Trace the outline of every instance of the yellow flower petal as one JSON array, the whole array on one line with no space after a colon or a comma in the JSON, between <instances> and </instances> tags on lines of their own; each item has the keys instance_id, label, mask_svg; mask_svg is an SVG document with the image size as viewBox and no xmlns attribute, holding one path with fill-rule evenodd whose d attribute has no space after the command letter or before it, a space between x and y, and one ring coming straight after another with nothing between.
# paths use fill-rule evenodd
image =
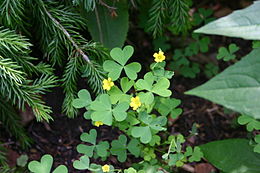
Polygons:
<instances>
[{"instance_id":1,"label":"yellow flower petal","mask_svg":"<svg viewBox=\"0 0 260 173\"><path fill-rule=\"evenodd\" d=\"M155 58L154 61L156 62L160 62L164 61L166 57L165 58L164 52L160 50L158 53L154 53L153 57Z\"/></svg>"},{"instance_id":2,"label":"yellow flower petal","mask_svg":"<svg viewBox=\"0 0 260 173\"><path fill-rule=\"evenodd\" d=\"M105 172L109 172L110 170L110 166L106 164L103 166L102 167L102 171Z\"/></svg>"},{"instance_id":3,"label":"yellow flower petal","mask_svg":"<svg viewBox=\"0 0 260 173\"><path fill-rule=\"evenodd\" d=\"M111 78L107 78L109 79L104 79L103 82L103 89L109 91L110 90L113 85L114 87L114 83Z\"/></svg>"},{"instance_id":4,"label":"yellow flower petal","mask_svg":"<svg viewBox=\"0 0 260 173\"><path fill-rule=\"evenodd\" d=\"M97 121L93 124L98 127L104 124L102 123L104 122L99 121Z\"/></svg>"},{"instance_id":5,"label":"yellow flower petal","mask_svg":"<svg viewBox=\"0 0 260 173\"><path fill-rule=\"evenodd\" d=\"M141 102L139 97L137 95L136 97L132 97L131 99L130 106L134 109L132 110L136 110L141 106Z\"/></svg>"}]
</instances>

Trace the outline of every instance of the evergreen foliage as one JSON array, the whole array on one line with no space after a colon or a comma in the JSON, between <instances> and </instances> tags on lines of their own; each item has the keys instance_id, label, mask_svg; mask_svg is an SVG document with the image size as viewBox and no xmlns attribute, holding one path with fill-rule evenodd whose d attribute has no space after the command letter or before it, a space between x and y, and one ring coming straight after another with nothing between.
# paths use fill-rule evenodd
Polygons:
<instances>
[{"instance_id":1,"label":"evergreen foliage","mask_svg":"<svg viewBox=\"0 0 260 173\"><path fill-rule=\"evenodd\" d=\"M71 100L76 97L77 87L77 82L81 72L82 67L86 66L89 73L94 74L98 73L99 74L87 77L91 81L96 81L89 87L93 87L94 91L100 92L100 83L103 78L94 61L108 57L106 50L96 43L91 43L82 37L79 31L85 28L85 20L77 13L73 11L71 7L70 8L55 2L51 2L45 3L41 0L31 1L32 7L33 25L37 32L37 40L39 41L41 49L44 54L44 56L52 65L65 66L65 70L62 79L65 95L63 107L64 112L70 117L76 116L76 109L72 107ZM90 56L94 58L94 60L90 60ZM63 63L67 61L67 64Z\"/></svg>"},{"instance_id":2,"label":"evergreen foliage","mask_svg":"<svg viewBox=\"0 0 260 173\"><path fill-rule=\"evenodd\" d=\"M189 14L190 7L193 1L189 0L153 0L152 3L151 7L149 10L149 17L147 31L152 33L153 37L156 37L162 35L163 31L164 31L165 27L171 30L175 33L181 33L179 32L186 33L191 27L191 17Z\"/></svg>"},{"instance_id":3,"label":"evergreen foliage","mask_svg":"<svg viewBox=\"0 0 260 173\"><path fill-rule=\"evenodd\" d=\"M76 96L78 79L84 73L93 89L97 93L101 91L101 82L103 78L103 73L97 62L101 62L108 57L107 50L97 43L89 42L81 36L80 32L85 29L84 20L69 3L37 0L1 0L0 3L0 95L0 121L5 129L18 139L23 147L27 147L31 142L20 123L20 117L17 115L18 109L24 110L26 104L32 109L35 116L38 121L47 121L52 120L50 107L46 105L42 97L49 89L57 85L58 80L52 71L57 67L65 70L61 80L65 95L63 110L70 117L74 117L77 113L70 103ZM4 155L1 151L0 156L0 161L4 159ZM30 56L37 53L37 57ZM42 54L39 54L38 48ZM25 17L30 15L30 18Z\"/></svg>"}]
</instances>

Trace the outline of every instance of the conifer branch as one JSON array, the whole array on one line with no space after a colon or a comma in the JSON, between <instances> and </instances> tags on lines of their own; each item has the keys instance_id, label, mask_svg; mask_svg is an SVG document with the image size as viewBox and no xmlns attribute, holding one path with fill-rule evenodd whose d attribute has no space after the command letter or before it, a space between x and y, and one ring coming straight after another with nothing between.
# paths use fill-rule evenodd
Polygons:
<instances>
[{"instance_id":1,"label":"conifer branch","mask_svg":"<svg viewBox=\"0 0 260 173\"><path fill-rule=\"evenodd\" d=\"M53 17L47 10L44 5L43 7L46 12L46 13L49 17L56 25L65 35L69 40L74 47L76 51L80 52L79 53L83 58L84 59L89 63L91 63L90 59L89 58L79 47L72 38L66 29L54 18Z\"/></svg>"},{"instance_id":2,"label":"conifer branch","mask_svg":"<svg viewBox=\"0 0 260 173\"><path fill-rule=\"evenodd\" d=\"M149 27L147 29L148 32L152 32L152 34L154 38L161 35L163 31L165 16L166 18L167 9L166 11L167 5L167 0L153 0L152 6L150 10L149 11L149 16L148 25Z\"/></svg>"},{"instance_id":3,"label":"conifer branch","mask_svg":"<svg viewBox=\"0 0 260 173\"><path fill-rule=\"evenodd\" d=\"M25 19L24 12L24 0L2 0L0 3L0 23L3 25L12 29L17 29L19 28L25 31L24 25L25 23L23 19Z\"/></svg>"},{"instance_id":4,"label":"conifer branch","mask_svg":"<svg viewBox=\"0 0 260 173\"><path fill-rule=\"evenodd\" d=\"M20 119L16 112L9 102L3 101L5 100L0 99L0 120L4 125L5 130L15 136L21 144L22 147L24 148L29 147L32 142L30 138L27 135L24 128L22 127Z\"/></svg>"}]
</instances>

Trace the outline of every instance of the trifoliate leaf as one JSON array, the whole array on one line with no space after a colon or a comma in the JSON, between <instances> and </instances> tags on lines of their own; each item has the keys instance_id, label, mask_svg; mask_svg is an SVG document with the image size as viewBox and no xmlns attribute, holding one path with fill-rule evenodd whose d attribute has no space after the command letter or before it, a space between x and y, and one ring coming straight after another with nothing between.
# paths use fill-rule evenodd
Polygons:
<instances>
[{"instance_id":1,"label":"trifoliate leaf","mask_svg":"<svg viewBox=\"0 0 260 173\"><path fill-rule=\"evenodd\" d=\"M151 160L156 158L156 156L154 152L154 149L152 148L145 148L143 151L144 156L144 160L147 161L151 161Z\"/></svg>"},{"instance_id":2,"label":"trifoliate leaf","mask_svg":"<svg viewBox=\"0 0 260 173\"><path fill-rule=\"evenodd\" d=\"M123 162L125 162L127 157L127 153L126 148L127 150L126 142L127 144L127 139L125 135L120 135L118 139L119 140L113 140L111 144L111 154L116 155L118 160L118 161Z\"/></svg>"},{"instance_id":3,"label":"trifoliate leaf","mask_svg":"<svg viewBox=\"0 0 260 173\"><path fill-rule=\"evenodd\" d=\"M169 90L168 89L170 85L170 83L168 79L166 78L160 78L154 85L155 79L155 78L151 71L145 74L144 79L140 79L136 82L136 86L138 90L144 90L148 91L147 94L144 94L144 93L140 95L141 102L145 103L146 104L151 104L153 101L153 93L165 97L167 97L171 95L171 91Z\"/></svg>"},{"instance_id":4,"label":"trifoliate leaf","mask_svg":"<svg viewBox=\"0 0 260 173\"><path fill-rule=\"evenodd\" d=\"M224 47L219 48L218 52L217 59L223 59L224 61L228 61L234 59L235 59L236 56L233 54L239 50L239 47L235 44L230 44L228 48L228 49Z\"/></svg>"},{"instance_id":5,"label":"trifoliate leaf","mask_svg":"<svg viewBox=\"0 0 260 173\"><path fill-rule=\"evenodd\" d=\"M158 131L166 130L166 128L162 127L167 121L167 119L168 118L160 116L162 117L153 118L150 114L149 116L146 112L141 112L139 115L139 119L147 126L143 126L137 127L139 126L134 126L131 130L131 135L136 138L140 138L140 141L145 144L150 142L152 139L152 133L151 131L152 129Z\"/></svg>"},{"instance_id":6,"label":"trifoliate leaf","mask_svg":"<svg viewBox=\"0 0 260 173\"><path fill-rule=\"evenodd\" d=\"M189 157L189 162L195 162L193 161L197 162L200 161L203 156L203 154L199 147L196 146L194 149L194 150L190 158Z\"/></svg>"},{"instance_id":7,"label":"trifoliate leaf","mask_svg":"<svg viewBox=\"0 0 260 173\"><path fill-rule=\"evenodd\" d=\"M83 142L87 142L89 144L93 144L91 145L79 144L77 147L77 151L80 153L84 154L89 157L92 157L94 152L95 151L99 157L106 157L108 155L109 143L107 141L103 141L97 144L96 145L97 131L95 129L91 129L89 133L82 133L82 136L81 134L80 138Z\"/></svg>"},{"instance_id":8,"label":"trifoliate leaf","mask_svg":"<svg viewBox=\"0 0 260 173\"><path fill-rule=\"evenodd\" d=\"M127 113L126 112L129 107L129 104L125 102L120 103L114 108L112 108L112 106L110 98L108 94L101 94L100 97L93 102L91 103L90 107L93 111L91 115L92 122L93 121L100 121L107 125L112 125L113 117L118 121L122 121L127 117Z\"/></svg>"},{"instance_id":9,"label":"trifoliate leaf","mask_svg":"<svg viewBox=\"0 0 260 173\"><path fill-rule=\"evenodd\" d=\"M108 72L109 73L108 76L109 77L114 81L118 79L119 78L123 68L127 76L128 77L132 80L134 80L137 78L137 74L141 69L141 65L138 63L137 62L131 63L127 65L126 64L129 59L133 54L134 50L132 46L125 46L123 50L119 48L115 48L111 50L110 54L114 61L110 60L105 61L103 65L104 70Z\"/></svg>"},{"instance_id":10,"label":"trifoliate leaf","mask_svg":"<svg viewBox=\"0 0 260 173\"><path fill-rule=\"evenodd\" d=\"M172 117L176 117L180 115L182 113L182 109L178 108L175 108L181 104L181 101L179 99L169 98L157 98L156 101L156 103L154 107L162 116L166 116L170 114L171 114Z\"/></svg>"}]
</instances>

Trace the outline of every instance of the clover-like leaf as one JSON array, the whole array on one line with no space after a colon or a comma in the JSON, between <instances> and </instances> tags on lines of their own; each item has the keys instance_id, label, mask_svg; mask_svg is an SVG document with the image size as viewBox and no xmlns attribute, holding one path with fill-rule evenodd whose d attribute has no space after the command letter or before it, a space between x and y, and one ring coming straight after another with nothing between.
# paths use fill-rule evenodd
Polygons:
<instances>
[{"instance_id":1,"label":"clover-like leaf","mask_svg":"<svg viewBox=\"0 0 260 173\"><path fill-rule=\"evenodd\" d=\"M111 60L107 60L103 63L103 67L105 71L110 72L108 73L108 77L110 77L113 81L117 80L120 76L121 73L123 69L123 67L117 63Z\"/></svg>"},{"instance_id":2,"label":"clover-like leaf","mask_svg":"<svg viewBox=\"0 0 260 173\"><path fill-rule=\"evenodd\" d=\"M213 76L217 75L219 71L219 67L216 65L212 63L207 63L204 67L204 73L208 78L212 78Z\"/></svg>"},{"instance_id":3,"label":"clover-like leaf","mask_svg":"<svg viewBox=\"0 0 260 173\"><path fill-rule=\"evenodd\" d=\"M127 94L126 94L129 90L134 84L134 81L132 80L129 81L127 77L123 77L122 79L121 77L120 83L122 90L122 91L116 86L114 86L110 91L109 89L108 93L110 97L111 101L112 104L116 104L117 102L121 103L119 102L125 102L130 103L130 100L131 96Z\"/></svg>"},{"instance_id":4,"label":"clover-like leaf","mask_svg":"<svg viewBox=\"0 0 260 173\"><path fill-rule=\"evenodd\" d=\"M155 80L155 78L152 73L153 72L149 72L145 74L144 79L140 79L136 82L136 86L138 89L139 90L145 90L150 91L152 90L152 86Z\"/></svg>"},{"instance_id":5,"label":"clover-like leaf","mask_svg":"<svg viewBox=\"0 0 260 173\"><path fill-rule=\"evenodd\" d=\"M254 152L260 153L260 135L256 135L254 139L257 144L254 146Z\"/></svg>"},{"instance_id":6,"label":"clover-like leaf","mask_svg":"<svg viewBox=\"0 0 260 173\"><path fill-rule=\"evenodd\" d=\"M80 153L84 154L89 157L92 157L93 155L93 151L94 153L95 146L91 145L91 146L83 144L79 144L77 147L78 154L79 153Z\"/></svg>"},{"instance_id":7,"label":"clover-like leaf","mask_svg":"<svg viewBox=\"0 0 260 173\"><path fill-rule=\"evenodd\" d=\"M118 160L118 161L123 162L125 161L127 157L127 153L126 148L127 139L125 135L120 135L118 139L119 140L113 140L111 144L111 154L116 155Z\"/></svg>"},{"instance_id":8,"label":"clover-like leaf","mask_svg":"<svg viewBox=\"0 0 260 173\"><path fill-rule=\"evenodd\" d=\"M144 126L140 127L134 126L136 127L133 127L131 131L131 135L136 138L139 138L140 136L140 141L145 144L150 142L152 138L151 130L149 126Z\"/></svg>"},{"instance_id":9,"label":"clover-like leaf","mask_svg":"<svg viewBox=\"0 0 260 173\"><path fill-rule=\"evenodd\" d=\"M166 116L170 114L172 118L176 118L178 116L182 113L182 109L180 108L175 108L180 105L181 101L179 99L169 98L157 98L156 101L156 103L154 107L162 116Z\"/></svg>"},{"instance_id":10,"label":"clover-like leaf","mask_svg":"<svg viewBox=\"0 0 260 173\"><path fill-rule=\"evenodd\" d=\"M168 89L170 85L170 83L168 79L164 77L160 78L154 85L155 80L155 76L151 73L153 72L149 72L145 74L144 79L140 79L136 82L136 86L138 90L144 90L148 91L147 94L141 94L140 96L141 102L147 104L151 104L153 101L153 93L165 97L167 97L171 95L171 91L169 90Z\"/></svg>"},{"instance_id":11,"label":"clover-like leaf","mask_svg":"<svg viewBox=\"0 0 260 173\"><path fill-rule=\"evenodd\" d=\"M157 135L154 135L153 134L152 139L149 143L150 146L154 146L157 145L155 144L160 145L161 137Z\"/></svg>"},{"instance_id":12,"label":"clover-like leaf","mask_svg":"<svg viewBox=\"0 0 260 173\"><path fill-rule=\"evenodd\" d=\"M29 158L28 157L26 154L21 155L19 158L18 157L16 161L18 166L22 167L26 167L25 166L27 163Z\"/></svg>"},{"instance_id":13,"label":"clover-like leaf","mask_svg":"<svg viewBox=\"0 0 260 173\"><path fill-rule=\"evenodd\" d=\"M201 37L203 38L198 41L200 49L201 52L204 53L208 51L210 41L209 37Z\"/></svg>"},{"instance_id":14,"label":"clover-like leaf","mask_svg":"<svg viewBox=\"0 0 260 173\"><path fill-rule=\"evenodd\" d=\"M83 89L79 91L78 94L78 98L73 100L72 105L76 108L81 108L86 107L92 102L90 94L88 91L89 90Z\"/></svg>"},{"instance_id":15,"label":"clover-like leaf","mask_svg":"<svg viewBox=\"0 0 260 173\"><path fill-rule=\"evenodd\" d=\"M110 95L111 102L112 104L116 104L117 102L121 103L119 102L125 102L130 103L131 95L126 94L120 90L117 86L115 86L111 88L112 89L108 91L109 97Z\"/></svg>"},{"instance_id":16,"label":"clover-like leaf","mask_svg":"<svg viewBox=\"0 0 260 173\"><path fill-rule=\"evenodd\" d=\"M162 126L166 125L167 121L167 118L164 116L157 117L155 118L145 112L141 112L139 115L139 118L140 120L151 128L158 131L166 130L166 128L162 127Z\"/></svg>"},{"instance_id":17,"label":"clover-like leaf","mask_svg":"<svg viewBox=\"0 0 260 173\"><path fill-rule=\"evenodd\" d=\"M118 79L119 78L123 68L126 74L131 80L135 80L137 78L137 74L141 69L141 65L138 63L137 62L131 63L127 65L126 64L129 59L133 54L134 50L132 46L125 46L123 50L119 48L115 48L111 50L110 54L114 61L108 60L104 62L103 66L104 70L108 72L108 76L114 80L114 81Z\"/></svg>"},{"instance_id":18,"label":"clover-like leaf","mask_svg":"<svg viewBox=\"0 0 260 173\"><path fill-rule=\"evenodd\" d=\"M50 155L47 154L43 156L42 157L40 161L41 162L35 161L31 161L28 166L28 169L33 173L50 173L53 162L53 157ZM53 172L54 173L68 173L68 170L66 166L62 165L58 166Z\"/></svg>"},{"instance_id":19,"label":"clover-like leaf","mask_svg":"<svg viewBox=\"0 0 260 173\"><path fill-rule=\"evenodd\" d=\"M154 148L144 148L143 153L142 152L144 160L147 161L151 161L151 160L156 158L156 154L154 152Z\"/></svg>"},{"instance_id":20,"label":"clover-like leaf","mask_svg":"<svg viewBox=\"0 0 260 173\"><path fill-rule=\"evenodd\" d=\"M141 68L141 65L139 63L135 62L131 63L125 66L124 69L126 74L131 80L135 80L137 77L137 73L140 72Z\"/></svg>"},{"instance_id":21,"label":"clover-like leaf","mask_svg":"<svg viewBox=\"0 0 260 173\"><path fill-rule=\"evenodd\" d=\"M137 95L140 97L141 103L144 103L148 105L152 103L154 100L154 96L152 92L141 92Z\"/></svg>"},{"instance_id":22,"label":"clover-like leaf","mask_svg":"<svg viewBox=\"0 0 260 173\"><path fill-rule=\"evenodd\" d=\"M123 50L120 48L115 48L111 50L110 54L113 59L123 66L124 66L129 59L133 54L134 52L134 48L132 46L128 45L129 46L125 46L123 49Z\"/></svg>"},{"instance_id":23,"label":"clover-like leaf","mask_svg":"<svg viewBox=\"0 0 260 173\"><path fill-rule=\"evenodd\" d=\"M154 118L150 115L145 112L140 112L139 115L139 119L146 125L144 126L134 126L131 130L131 135L136 138L140 138L140 141L143 143L149 143L152 139L152 134L151 130L160 131L166 130L167 129L161 126L164 126L166 124L167 120L167 118L163 116Z\"/></svg>"},{"instance_id":24,"label":"clover-like leaf","mask_svg":"<svg viewBox=\"0 0 260 173\"><path fill-rule=\"evenodd\" d=\"M169 156L169 160L168 165L170 166L174 166L175 164L175 166L179 167L183 166L185 159L184 155L182 153L179 153L175 154L170 154Z\"/></svg>"},{"instance_id":25,"label":"clover-like leaf","mask_svg":"<svg viewBox=\"0 0 260 173\"><path fill-rule=\"evenodd\" d=\"M92 129L88 132L90 133L82 133L80 137L81 140L85 142L87 142L94 145L96 143L97 131L94 129Z\"/></svg>"},{"instance_id":26,"label":"clover-like leaf","mask_svg":"<svg viewBox=\"0 0 260 173\"><path fill-rule=\"evenodd\" d=\"M64 165L60 165L51 173L68 173L68 170L66 166Z\"/></svg>"},{"instance_id":27,"label":"clover-like leaf","mask_svg":"<svg viewBox=\"0 0 260 173\"><path fill-rule=\"evenodd\" d=\"M196 162L200 161L203 156L203 153L200 148L196 146L194 149L194 153L193 154L189 159L190 162L196 161Z\"/></svg>"},{"instance_id":28,"label":"clover-like leaf","mask_svg":"<svg viewBox=\"0 0 260 173\"><path fill-rule=\"evenodd\" d=\"M112 108L112 106L110 98L108 94L102 94L98 99L91 103L90 107L93 111L91 115L92 122L93 121L100 121L107 125L112 125L113 117L114 116L117 121L122 121L127 117L127 113L126 112L129 107L129 104L125 102L120 103L114 108Z\"/></svg>"},{"instance_id":29,"label":"clover-like leaf","mask_svg":"<svg viewBox=\"0 0 260 173\"><path fill-rule=\"evenodd\" d=\"M154 119L153 120L149 125L151 128L157 131L163 131L167 129L161 126L165 126L167 122L167 118L164 116L159 116L161 117L157 117Z\"/></svg>"},{"instance_id":30,"label":"clover-like leaf","mask_svg":"<svg viewBox=\"0 0 260 173\"><path fill-rule=\"evenodd\" d=\"M127 93L134 84L134 81L132 80L129 81L127 77L123 77L122 79L121 77L120 83L122 90L124 93Z\"/></svg>"},{"instance_id":31,"label":"clover-like leaf","mask_svg":"<svg viewBox=\"0 0 260 173\"><path fill-rule=\"evenodd\" d=\"M79 144L77 147L77 151L80 153L84 154L89 157L92 157L94 152L95 151L99 157L106 157L108 155L109 143L107 141L103 141L97 144L96 145L97 131L94 129L92 129L88 132L90 133L82 133L80 137L80 139L84 142L86 142L92 145Z\"/></svg>"},{"instance_id":32,"label":"clover-like leaf","mask_svg":"<svg viewBox=\"0 0 260 173\"><path fill-rule=\"evenodd\" d=\"M184 156L186 156L187 157L192 155L193 154L193 150L191 146L188 146L186 149L186 153L185 151Z\"/></svg>"},{"instance_id":33,"label":"clover-like leaf","mask_svg":"<svg viewBox=\"0 0 260 173\"><path fill-rule=\"evenodd\" d=\"M168 89L170 85L170 83L168 79L166 78L162 78L153 86L152 91L152 92L163 97L168 97L173 93L169 90Z\"/></svg>"},{"instance_id":34,"label":"clover-like leaf","mask_svg":"<svg viewBox=\"0 0 260 173\"><path fill-rule=\"evenodd\" d=\"M140 144L138 140L134 139L132 139L128 144L127 148L129 152L135 156L136 157L138 157L140 154L140 149L139 144Z\"/></svg>"},{"instance_id":35,"label":"clover-like leaf","mask_svg":"<svg viewBox=\"0 0 260 173\"><path fill-rule=\"evenodd\" d=\"M31 161L28 166L28 168L31 172L36 173L50 173L53 162L53 158L52 156L47 154L47 155L42 156L40 162L36 161Z\"/></svg>"},{"instance_id":36,"label":"clover-like leaf","mask_svg":"<svg viewBox=\"0 0 260 173\"><path fill-rule=\"evenodd\" d=\"M241 115L238 119L238 123L242 125L246 125L247 130L249 131L253 131L254 129L259 130L260 130L260 122L254 118L250 116L245 115Z\"/></svg>"},{"instance_id":37,"label":"clover-like leaf","mask_svg":"<svg viewBox=\"0 0 260 173\"><path fill-rule=\"evenodd\" d=\"M134 168L130 167L130 168L124 170L124 173L137 173L137 172Z\"/></svg>"},{"instance_id":38,"label":"clover-like leaf","mask_svg":"<svg viewBox=\"0 0 260 173\"><path fill-rule=\"evenodd\" d=\"M157 69L153 70L153 73L157 80L161 78L165 78L170 79L173 77L174 73L173 71L169 71L162 69Z\"/></svg>"},{"instance_id":39,"label":"clover-like leaf","mask_svg":"<svg viewBox=\"0 0 260 173\"><path fill-rule=\"evenodd\" d=\"M84 155L85 156L81 156L80 159L73 162L73 167L76 169L81 170L85 170L89 168L90 161L88 156Z\"/></svg>"},{"instance_id":40,"label":"clover-like leaf","mask_svg":"<svg viewBox=\"0 0 260 173\"><path fill-rule=\"evenodd\" d=\"M92 157L93 155L94 150L95 148L97 133L95 129L91 129L89 133L82 133L80 137L81 140L88 143L92 144L91 146L82 144L79 144L77 147L77 151L80 153L87 155L88 157Z\"/></svg>"},{"instance_id":41,"label":"clover-like leaf","mask_svg":"<svg viewBox=\"0 0 260 173\"><path fill-rule=\"evenodd\" d=\"M233 54L239 50L239 47L235 44L230 44L228 48L228 49L224 47L219 48L218 52L217 59L223 59L224 61L228 61L234 59L235 59L236 56Z\"/></svg>"},{"instance_id":42,"label":"clover-like leaf","mask_svg":"<svg viewBox=\"0 0 260 173\"><path fill-rule=\"evenodd\" d=\"M121 121L125 120L127 116L127 112L125 111L129 108L129 104L127 102L123 102L118 104L117 105L112 111L114 116L117 121Z\"/></svg>"},{"instance_id":43,"label":"clover-like leaf","mask_svg":"<svg viewBox=\"0 0 260 173\"><path fill-rule=\"evenodd\" d=\"M184 156L189 157L187 156L191 156L189 158L189 162L195 162L193 161L197 162L200 161L203 156L203 154L199 147L196 146L193 151L192 147L188 146L186 149L186 153L185 151Z\"/></svg>"},{"instance_id":44,"label":"clover-like leaf","mask_svg":"<svg viewBox=\"0 0 260 173\"><path fill-rule=\"evenodd\" d=\"M108 142L107 141L104 141L100 142L97 146L96 144L97 155L101 157L107 157L108 153L108 151L109 147L110 147Z\"/></svg>"},{"instance_id":45,"label":"clover-like leaf","mask_svg":"<svg viewBox=\"0 0 260 173\"><path fill-rule=\"evenodd\" d=\"M113 140L111 144L111 154L116 155L118 160L121 162L125 162L125 161L127 157L127 150L136 157L138 157L140 153L139 141L135 139L133 139L127 144L127 137L124 135L120 135L118 139L119 140Z\"/></svg>"}]
</instances>

